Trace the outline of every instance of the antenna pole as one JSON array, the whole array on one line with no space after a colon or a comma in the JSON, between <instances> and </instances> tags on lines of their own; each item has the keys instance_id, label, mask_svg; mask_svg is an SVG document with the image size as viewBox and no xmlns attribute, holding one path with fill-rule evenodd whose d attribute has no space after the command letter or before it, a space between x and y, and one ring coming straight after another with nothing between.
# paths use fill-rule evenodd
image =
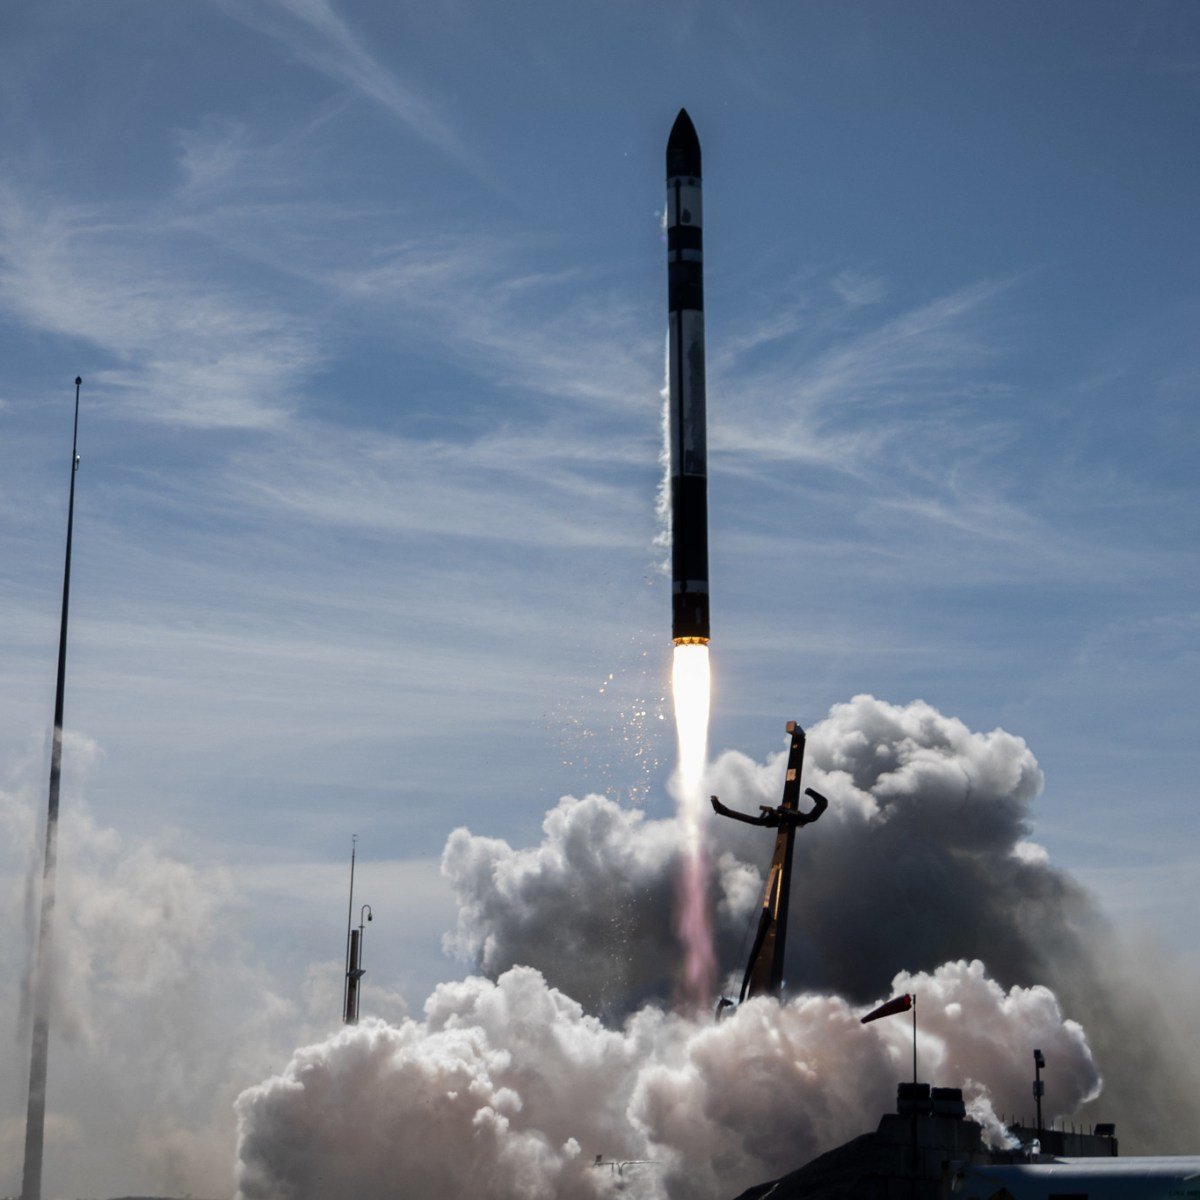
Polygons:
<instances>
[{"instance_id":1,"label":"antenna pole","mask_svg":"<svg viewBox=\"0 0 1200 1200\"><path fill-rule=\"evenodd\" d=\"M33 1026L22 1189L22 1200L41 1200L47 1072L48 1067L51 946L54 905L63 730L65 681L75 484L79 461L77 449L81 376L75 379L75 396L67 528L48 803L39 927L32 981Z\"/></svg>"},{"instance_id":2,"label":"antenna pole","mask_svg":"<svg viewBox=\"0 0 1200 1200\"><path fill-rule=\"evenodd\" d=\"M352 853L350 869L350 881L346 941L344 982L343 993L343 1018L346 1023L350 1023L349 1002L350 974L352 969L351 956L351 937L354 893L354 882L357 834L353 834L352 839Z\"/></svg>"}]
</instances>

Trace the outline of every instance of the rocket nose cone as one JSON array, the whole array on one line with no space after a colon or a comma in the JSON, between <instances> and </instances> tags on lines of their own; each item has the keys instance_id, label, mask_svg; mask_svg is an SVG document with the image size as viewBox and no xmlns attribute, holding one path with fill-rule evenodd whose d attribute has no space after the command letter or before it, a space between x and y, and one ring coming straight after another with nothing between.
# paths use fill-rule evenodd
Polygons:
<instances>
[{"instance_id":1,"label":"rocket nose cone","mask_svg":"<svg viewBox=\"0 0 1200 1200\"><path fill-rule=\"evenodd\" d=\"M681 109L672 128L668 141L666 155L667 177L678 176L701 176L701 154L699 140L692 122L685 108Z\"/></svg>"}]
</instances>

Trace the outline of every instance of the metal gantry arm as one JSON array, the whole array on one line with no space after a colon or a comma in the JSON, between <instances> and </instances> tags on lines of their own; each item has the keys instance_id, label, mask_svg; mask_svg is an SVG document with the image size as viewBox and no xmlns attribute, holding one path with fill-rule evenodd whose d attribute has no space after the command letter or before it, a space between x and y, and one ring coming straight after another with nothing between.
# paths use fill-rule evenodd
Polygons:
<instances>
[{"instance_id":1,"label":"metal gantry arm","mask_svg":"<svg viewBox=\"0 0 1200 1200\"><path fill-rule=\"evenodd\" d=\"M814 808L807 813L790 810L781 805L775 807L760 805L760 816L753 816L738 812L725 806L714 794L710 799L714 811L719 815L757 826L775 828L785 825L798 828L816 821L824 812L828 806L828 799L811 788L806 788L804 794L814 799Z\"/></svg>"}]
</instances>

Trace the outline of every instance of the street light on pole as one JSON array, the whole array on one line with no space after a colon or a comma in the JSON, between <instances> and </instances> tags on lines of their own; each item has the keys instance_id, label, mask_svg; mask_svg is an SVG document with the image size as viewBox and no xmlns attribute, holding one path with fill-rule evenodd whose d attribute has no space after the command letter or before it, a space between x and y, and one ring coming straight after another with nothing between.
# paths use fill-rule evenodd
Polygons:
<instances>
[{"instance_id":1,"label":"street light on pole","mask_svg":"<svg viewBox=\"0 0 1200 1200\"><path fill-rule=\"evenodd\" d=\"M347 977L347 998L345 1016L345 1024L357 1024L359 1016L360 990L360 982L366 971L362 965L365 924L374 918L370 904L363 904L360 910L360 925L351 931Z\"/></svg>"},{"instance_id":2,"label":"street light on pole","mask_svg":"<svg viewBox=\"0 0 1200 1200\"><path fill-rule=\"evenodd\" d=\"M359 935L359 950L360 968L362 963L364 939L364 924L373 920L373 913L370 904L362 904L360 911L360 923L358 927Z\"/></svg>"}]
</instances>

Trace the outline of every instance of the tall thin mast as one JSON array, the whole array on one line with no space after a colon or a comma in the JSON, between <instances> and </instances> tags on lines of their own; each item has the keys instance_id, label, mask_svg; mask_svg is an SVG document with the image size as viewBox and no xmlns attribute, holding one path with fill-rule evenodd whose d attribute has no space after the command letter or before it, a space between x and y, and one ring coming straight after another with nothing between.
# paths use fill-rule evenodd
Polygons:
<instances>
[{"instance_id":1,"label":"tall thin mast","mask_svg":"<svg viewBox=\"0 0 1200 1200\"><path fill-rule=\"evenodd\" d=\"M55 884L63 728L65 680L75 487L75 480L79 462L77 443L81 376L75 379L75 398L67 529L49 792L39 929L32 983L33 1029L22 1191L22 1200L41 1200L46 1091L48 1062L52 921L55 902Z\"/></svg>"},{"instance_id":2,"label":"tall thin mast","mask_svg":"<svg viewBox=\"0 0 1200 1200\"><path fill-rule=\"evenodd\" d=\"M352 921L354 898L354 882L357 834L352 836L352 854L350 868L350 880L345 957L343 1000L343 1019L346 1024L351 1023L351 971L356 964L352 964Z\"/></svg>"}]
</instances>

